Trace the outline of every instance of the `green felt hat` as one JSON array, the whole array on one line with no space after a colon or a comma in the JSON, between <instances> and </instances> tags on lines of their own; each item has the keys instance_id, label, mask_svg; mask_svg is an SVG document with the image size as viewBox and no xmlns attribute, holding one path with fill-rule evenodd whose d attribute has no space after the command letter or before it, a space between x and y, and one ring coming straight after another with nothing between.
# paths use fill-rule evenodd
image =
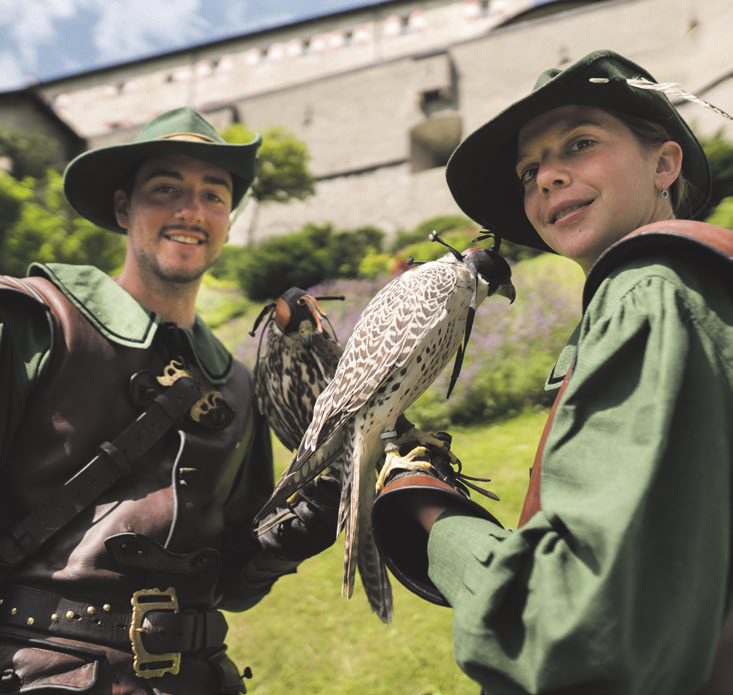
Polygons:
<instances>
[{"instance_id":1,"label":"green felt hat","mask_svg":"<svg viewBox=\"0 0 733 695\"><path fill-rule=\"evenodd\" d=\"M567 105L585 105L622 112L661 124L683 150L682 173L688 181L687 198L676 212L678 217L691 218L703 210L710 196L711 180L708 162L699 142L665 94L648 86L656 86L656 81L646 70L613 51L600 50L591 53L564 69L548 69L540 75L531 93L513 104L469 135L455 150L446 166L446 179L455 201L468 216L486 228L515 243L543 250L549 250L527 219L523 205L523 191L515 172L518 133L523 126L532 119L552 109Z\"/></svg>"},{"instance_id":2,"label":"green felt hat","mask_svg":"<svg viewBox=\"0 0 733 695\"><path fill-rule=\"evenodd\" d=\"M233 182L232 209L237 206L254 179L256 172L257 152L262 141L258 133L249 144L228 144L202 116L187 106L164 112L151 120L133 142L103 147L85 152L71 161L64 172L64 192L71 206L81 215L99 226L117 232L125 233L124 229L118 226L113 209L113 195L134 167L151 156L182 154L218 166L230 172Z\"/></svg>"}]
</instances>

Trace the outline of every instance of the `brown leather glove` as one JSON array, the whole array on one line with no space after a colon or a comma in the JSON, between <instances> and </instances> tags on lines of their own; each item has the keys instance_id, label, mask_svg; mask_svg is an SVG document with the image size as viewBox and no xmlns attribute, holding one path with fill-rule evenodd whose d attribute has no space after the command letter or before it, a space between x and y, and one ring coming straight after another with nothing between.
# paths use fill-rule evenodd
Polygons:
<instances>
[{"instance_id":1,"label":"brown leather glove","mask_svg":"<svg viewBox=\"0 0 733 695\"><path fill-rule=\"evenodd\" d=\"M495 494L477 487L474 482L488 482L488 479L478 479L463 475L459 461L449 455L451 438L447 433L437 433L435 437L447 442L445 447L427 445L428 455L424 458L430 462L429 470L407 471L397 470L389 475L372 508L372 527L375 540L385 563L395 577L409 590L428 601L445 606L450 605L429 578L427 549L428 533L415 516L414 509L421 501L428 500L447 509L487 519L500 526L499 522L485 509L471 499L469 489L473 489L495 500L499 499ZM408 441L401 445L399 454L404 456L412 450L414 444Z\"/></svg>"}]
</instances>

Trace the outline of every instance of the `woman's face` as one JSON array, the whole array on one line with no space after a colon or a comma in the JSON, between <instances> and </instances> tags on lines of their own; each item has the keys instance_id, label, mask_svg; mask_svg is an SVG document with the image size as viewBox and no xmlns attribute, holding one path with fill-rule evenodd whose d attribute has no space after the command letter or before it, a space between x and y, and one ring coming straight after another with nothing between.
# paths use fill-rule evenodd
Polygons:
<instances>
[{"instance_id":1,"label":"woman's face","mask_svg":"<svg viewBox=\"0 0 733 695\"><path fill-rule=\"evenodd\" d=\"M642 146L626 125L616 117L596 107L570 105L551 110L528 122L519 132L516 171L523 186L525 213L540 236L552 249L578 263L586 273L605 249L635 229L648 223L673 217L670 199L661 198L661 188L671 184L665 152L672 146L679 149L675 143L667 143L651 150Z\"/></svg>"}]
</instances>

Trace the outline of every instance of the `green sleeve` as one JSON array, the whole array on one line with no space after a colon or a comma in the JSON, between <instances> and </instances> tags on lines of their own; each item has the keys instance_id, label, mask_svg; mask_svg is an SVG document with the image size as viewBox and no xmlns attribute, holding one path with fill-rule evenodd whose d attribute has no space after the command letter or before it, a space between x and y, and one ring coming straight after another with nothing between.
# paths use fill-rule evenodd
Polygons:
<instances>
[{"instance_id":1,"label":"green sleeve","mask_svg":"<svg viewBox=\"0 0 733 695\"><path fill-rule=\"evenodd\" d=\"M429 538L430 576L454 608L454 651L463 670L491 693L692 693L706 680L722 625L730 611L731 501L733 318L730 299L719 280L709 281L704 295L662 270L658 276L647 269L629 273L600 289L584 317L574 372L553 423L542 460L541 511L522 529L506 532L482 520L447 514L438 520ZM713 312L700 297L707 296Z\"/></svg>"},{"instance_id":2,"label":"green sleeve","mask_svg":"<svg viewBox=\"0 0 733 695\"><path fill-rule=\"evenodd\" d=\"M18 426L22 418L27 399L41 375L49 357L52 337L48 315L44 307L33 299L13 290L0 291L0 466L4 460Z\"/></svg>"}]
</instances>

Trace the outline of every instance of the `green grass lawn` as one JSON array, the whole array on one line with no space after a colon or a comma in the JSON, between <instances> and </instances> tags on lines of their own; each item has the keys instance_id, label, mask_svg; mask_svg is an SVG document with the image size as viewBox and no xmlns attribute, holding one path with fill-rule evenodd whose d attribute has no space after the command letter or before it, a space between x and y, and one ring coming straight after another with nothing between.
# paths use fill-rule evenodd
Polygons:
<instances>
[{"instance_id":1,"label":"green grass lawn","mask_svg":"<svg viewBox=\"0 0 733 695\"><path fill-rule=\"evenodd\" d=\"M394 617L391 625L383 625L369 607L358 579L352 600L341 597L343 535L330 550L303 563L296 574L282 578L260 604L243 614L229 614L230 628L228 640L231 655L240 667L251 666L254 678L246 682L250 693L277 695L296 693L303 695L478 695L479 687L459 670L452 657L451 610L421 600L394 581ZM469 428L452 428L453 448L468 475L493 478L488 487L502 498L500 502L485 500L486 507L508 527L515 527L528 481L528 472L548 411L529 413L503 422ZM278 475L289 459L289 453L275 440ZM483 497L474 493L473 498L484 505Z\"/></svg>"}]
</instances>

